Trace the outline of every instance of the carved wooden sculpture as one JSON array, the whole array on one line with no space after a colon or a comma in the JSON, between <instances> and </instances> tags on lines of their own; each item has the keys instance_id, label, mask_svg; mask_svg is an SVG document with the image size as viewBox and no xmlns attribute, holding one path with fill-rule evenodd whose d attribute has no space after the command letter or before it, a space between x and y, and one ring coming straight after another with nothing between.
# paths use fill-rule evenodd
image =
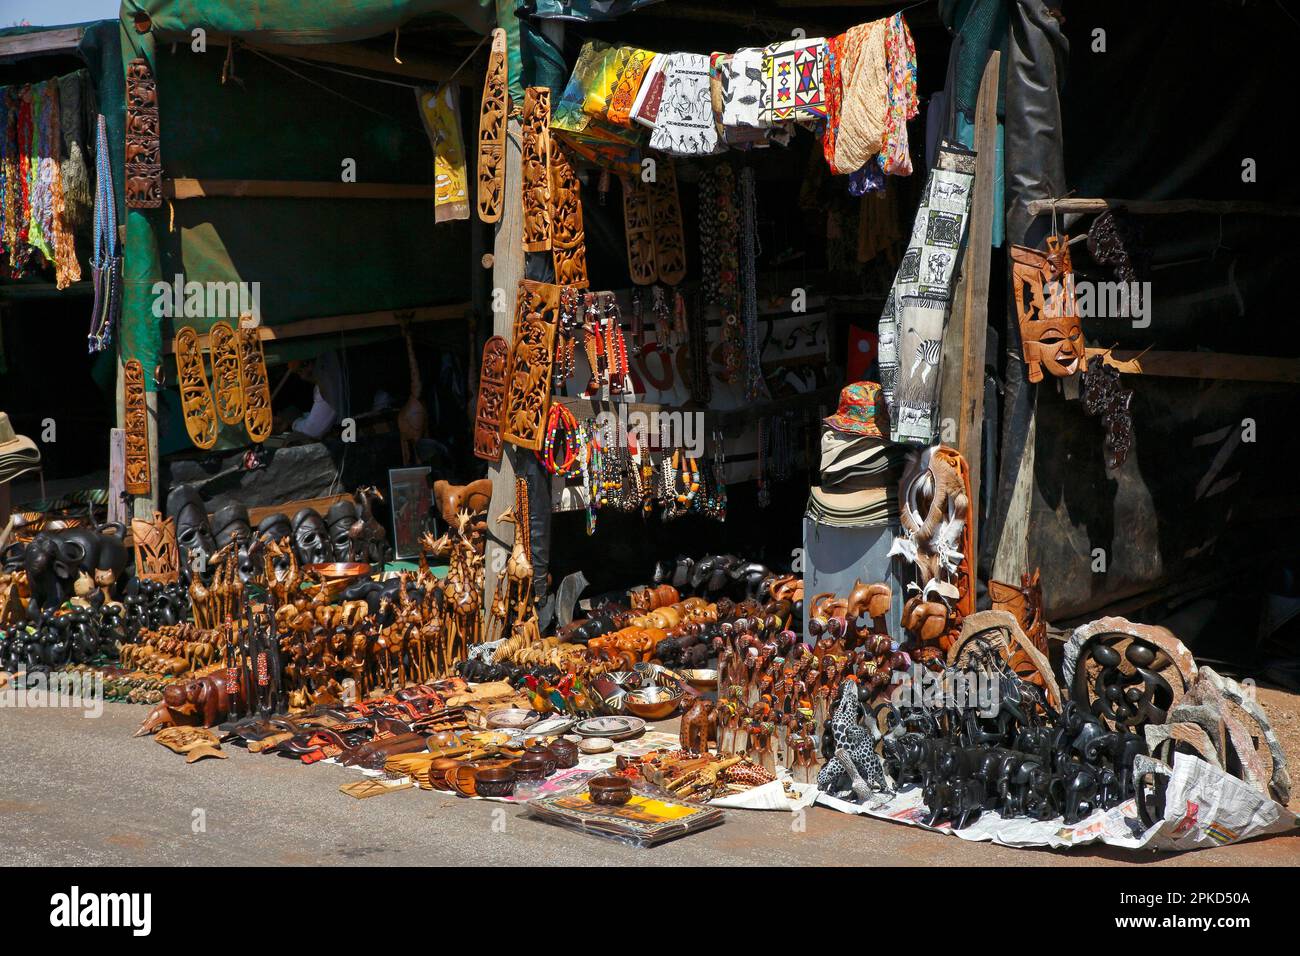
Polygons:
<instances>
[{"instance_id":1,"label":"carved wooden sculpture","mask_svg":"<svg viewBox=\"0 0 1300 956\"><path fill-rule=\"evenodd\" d=\"M498 28L493 30L491 49L482 96L479 129L477 206L479 218L486 223L497 222L500 218L504 193L506 120L509 104L507 42L505 30Z\"/></svg>"},{"instance_id":2,"label":"carved wooden sculpture","mask_svg":"<svg viewBox=\"0 0 1300 956\"><path fill-rule=\"evenodd\" d=\"M485 460L495 462L500 460L502 451L502 421L505 402L510 350L509 342L502 336L491 336L485 344L481 363L474 432L474 455Z\"/></svg>"},{"instance_id":3,"label":"carved wooden sculpture","mask_svg":"<svg viewBox=\"0 0 1300 956\"><path fill-rule=\"evenodd\" d=\"M128 64L126 80L125 194L125 203L128 208L157 208L162 204L161 169L159 138L159 119L156 84L148 63L144 58L135 58Z\"/></svg>"},{"instance_id":4,"label":"carved wooden sculpture","mask_svg":"<svg viewBox=\"0 0 1300 956\"><path fill-rule=\"evenodd\" d=\"M210 449L215 445L218 428L217 418L197 334L193 328L187 326L179 329L174 338L174 350L177 366L178 384L186 429L194 444L201 449Z\"/></svg>"},{"instance_id":5,"label":"carved wooden sculpture","mask_svg":"<svg viewBox=\"0 0 1300 956\"><path fill-rule=\"evenodd\" d=\"M526 252L549 251L552 247L550 149L550 90L545 87L530 87L526 90L523 110L521 160L523 208L523 247Z\"/></svg>"},{"instance_id":6,"label":"carved wooden sculpture","mask_svg":"<svg viewBox=\"0 0 1300 956\"><path fill-rule=\"evenodd\" d=\"M1020 586L993 580L988 581L988 593L993 609L1008 612L1014 617L1024 633L1038 651L1044 655L1048 654L1046 623L1043 617L1043 598L1040 575L1040 569L1036 568L1032 575L1027 573L1021 575Z\"/></svg>"},{"instance_id":7,"label":"carved wooden sculpture","mask_svg":"<svg viewBox=\"0 0 1300 956\"><path fill-rule=\"evenodd\" d=\"M1074 284L1068 236L1047 236L1047 252L1042 252L1025 246L1013 245L1011 251L1014 297L1028 379L1035 383L1042 381L1044 368L1054 377L1068 377L1087 369L1085 344L1075 305Z\"/></svg>"},{"instance_id":8,"label":"carved wooden sculpture","mask_svg":"<svg viewBox=\"0 0 1300 956\"><path fill-rule=\"evenodd\" d=\"M669 285L675 285L684 279L686 272L685 250L682 221L674 163L668 156L658 158L655 180L647 186L653 224L654 257L659 281Z\"/></svg>"},{"instance_id":9,"label":"carved wooden sculpture","mask_svg":"<svg viewBox=\"0 0 1300 956\"><path fill-rule=\"evenodd\" d=\"M156 511L152 520L132 519L131 525L137 577L162 583L176 583L179 579L180 560L174 519L169 517L165 519Z\"/></svg>"},{"instance_id":10,"label":"carved wooden sculpture","mask_svg":"<svg viewBox=\"0 0 1300 956\"><path fill-rule=\"evenodd\" d=\"M964 618L959 635L947 651L948 665L964 668L981 666L981 654L995 653L1021 679L1042 690L1047 704L1055 710L1059 710L1062 703L1061 693L1044 650L1040 651L1022 628L1014 614L999 609L972 613Z\"/></svg>"},{"instance_id":11,"label":"carved wooden sculpture","mask_svg":"<svg viewBox=\"0 0 1300 956\"><path fill-rule=\"evenodd\" d=\"M518 287L515 328L501 437L518 446L536 451L542 447L551 394L551 373L557 324L560 286L528 280L521 280Z\"/></svg>"},{"instance_id":12,"label":"carved wooden sculpture","mask_svg":"<svg viewBox=\"0 0 1300 956\"><path fill-rule=\"evenodd\" d=\"M552 247L556 284L584 289L589 286L581 196L581 184L565 151L553 138L550 143L550 171Z\"/></svg>"},{"instance_id":13,"label":"carved wooden sculpture","mask_svg":"<svg viewBox=\"0 0 1300 956\"><path fill-rule=\"evenodd\" d=\"M148 416L145 393L145 384L143 368L137 359L128 359L123 368L125 444L125 490L131 495L148 495L151 490L151 478L148 442Z\"/></svg>"},{"instance_id":14,"label":"carved wooden sculpture","mask_svg":"<svg viewBox=\"0 0 1300 956\"><path fill-rule=\"evenodd\" d=\"M648 187L637 177L624 177L622 181L625 233L630 274L633 282L638 285L650 285L658 281L659 273L655 259L655 230Z\"/></svg>"},{"instance_id":15,"label":"carved wooden sculpture","mask_svg":"<svg viewBox=\"0 0 1300 956\"><path fill-rule=\"evenodd\" d=\"M256 443L264 442L271 435L273 415L269 383L262 344L256 327L241 327L236 334L240 378L244 399L244 422L250 438Z\"/></svg>"},{"instance_id":16,"label":"carved wooden sculpture","mask_svg":"<svg viewBox=\"0 0 1300 956\"><path fill-rule=\"evenodd\" d=\"M238 351L234 329L227 322L218 322L212 326L209 332L209 347L212 365L216 412L221 422L227 425L240 424L244 419L244 397L240 377Z\"/></svg>"}]
</instances>

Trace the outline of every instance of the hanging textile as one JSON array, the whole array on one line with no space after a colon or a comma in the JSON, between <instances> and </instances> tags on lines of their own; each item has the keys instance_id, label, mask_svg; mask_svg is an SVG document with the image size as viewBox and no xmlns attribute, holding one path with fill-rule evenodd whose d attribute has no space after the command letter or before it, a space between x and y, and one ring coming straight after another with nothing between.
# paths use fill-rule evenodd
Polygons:
<instances>
[{"instance_id":1,"label":"hanging textile","mask_svg":"<svg viewBox=\"0 0 1300 956\"><path fill-rule=\"evenodd\" d=\"M32 129L29 177L30 212L28 222L28 242L50 262L54 262L54 207L53 184L57 176L57 151L52 151L51 135L56 126L51 125L52 114L57 125L57 102L50 103L47 84L32 84L30 89Z\"/></svg>"},{"instance_id":2,"label":"hanging textile","mask_svg":"<svg viewBox=\"0 0 1300 956\"><path fill-rule=\"evenodd\" d=\"M17 133L19 105L19 95L15 87L0 88L0 250L6 263L10 262L18 240L19 223L22 191L19 180Z\"/></svg>"},{"instance_id":3,"label":"hanging textile","mask_svg":"<svg viewBox=\"0 0 1300 956\"><path fill-rule=\"evenodd\" d=\"M823 77L824 38L805 38L776 43L765 48L762 64L762 81L767 89L767 96L760 119L765 126L787 121L820 121L827 115Z\"/></svg>"},{"instance_id":4,"label":"hanging textile","mask_svg":"<svg viewBox=\"0 0 1300 956\"><path fill-rule=\"evenodd\" d=\"M886 27L885 40L888 104L883 135L883 143L879 157L881 166L886 175L910 175L912 171L906 123L917 115L919 106L916 85L916 54L914 42L902 14L898 13L889 19Z\"/></svg>"},{"instance_id":5,"label":"hanging textile","mask_svg":"<svg viewBox=\"0 0 1300 956\"><path fill-rule=\"evenodd\" d=\"M94 200L94 189L89 177L85 148L86 141L85 112L83 108L83 98L90 96L88 70L79 70L59 78L60 124L62 151L60 156L62 181L67 221L70 229L75 232L91 212Z\"/></svg>"},{"instance_id":6,"label":"hanging textile","mask_svg":"<svg viewBox=\"0 0 1300 956\"><path fill-rule=\"evenodd\" d=\"M469 207L466 160L459 106L459 86L445 83L441 88L419 87L415 92L425 130L434 152L435 164L435 220L439 223L469 218Z\"/></svg>"},{"instance_id":7,"label":"hanging textile","mask_svg":"<svg viewBox=\"0 0 1300 956\"><path fill-rule=\"evenodd\" d=\"M646 73L657 55L650 51L632 48L617 77L614 88L609 98L606 118L612 123L625 127L632 127L631 112Z\"/></svg>"},{"instance_id":8,"label":"hanging textile","mask_svg":"<svg viewBox=\"0 0 1300 956\"><path fill-rule=\"evenodd\" d=\"M710 92L709 57L703 54L685 53L667 54L663 72L664 82L657 118L650 140L650 148L681 156L709 155L725 147L720 145L714 123Z\"/></svg>"},{"instance_id":9,"label":"hanging textile","mask_svg":"<svg viewBox=\"0 0 1300 956\"><path fill-rule=\"evenodd\" d=\"M835 115L828 116L828 135L823 140L824 154L833 173L850 174L862 168L880 151L883 141L888 103L885 38L886 20L856 25L836 38L832 46L835 57L834 71L841 83Z\"/></svg>"},{"instance_id":10,"label":"hanging textile","mask_svg":"<svg viewBox=\"0 0 1300 956\"><path fill-rule=\"evenodd\" d=\"M940 147L918 208L909 245L902 258L879 323L879 358L882 387L889 405L892 441L931 444L936 436L936 416L944 328L951 301L953 280L969 214L974 176L975 154L946 142Z\"/></svg>"},{"instance_id":11,"label":"hanging textile","mask_svg":"<svg viewBox=\"0 0 1300 956\"><path fill-rule=\"evenodd\" d=\"M94 293L91 327L88 337L88 350L92 354L106 349L111 341L121 303L121 280L122 258L119 250L115 199L105 116L99 115L97 121L95 160L96 160L95 227L94 249L91 264Z\"/></svg>"},{"instance_id":12,"label":"hanging textile","mask_svg":"<svg viewBox=\"0 0 1300 956\"><path fill-rule=\"evenodd\" d=\"M653 128L656 124L665 81L664 70L667 60L667 54L657 54L648 66L630 112L630 118L636 123Z\"/></svg>"}]
</instances>

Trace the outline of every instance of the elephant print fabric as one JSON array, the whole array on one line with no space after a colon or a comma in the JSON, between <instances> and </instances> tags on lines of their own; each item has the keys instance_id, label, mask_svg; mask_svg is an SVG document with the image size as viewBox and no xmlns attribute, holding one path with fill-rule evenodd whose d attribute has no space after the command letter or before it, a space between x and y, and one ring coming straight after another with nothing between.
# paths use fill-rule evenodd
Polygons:
<instances>
[{"instance_id":1,"label":"elephant print fabric","mask_svg":"<svg viewBox=\"0 0 1300 956\"><path fill-rule=\"evenodd\" d=\"M879 357L882 387L889 407L892 441L929 445L934 441L943 335L952 298L954 280L967 225L974 182L974 153L945 143L941 146L918 208L909 245L902 258L879 323Z\"/></svg>"}]
</instances>

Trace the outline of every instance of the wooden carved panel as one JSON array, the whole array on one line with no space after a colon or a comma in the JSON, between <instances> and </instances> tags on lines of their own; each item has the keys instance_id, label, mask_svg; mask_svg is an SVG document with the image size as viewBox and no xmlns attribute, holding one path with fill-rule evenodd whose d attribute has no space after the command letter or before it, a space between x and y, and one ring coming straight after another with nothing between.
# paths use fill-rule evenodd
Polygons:
<instances>
[{"instance_id":1,"label":"wooden carved panel","mask_svg":"<svg viewBox=\"0 0 1300 956\"><path fill-rule=\"evenodd\" d=\"M508 66L506 32L498 27L493 32L491 49L482 96L479 129L477 206L480 221L491 223L500 220L504 193L506 118L508 111Z\"/></svg>"},{"instance_id":2,"label":"wooden carved panel","mask_svg":"<svg viewBox=\"0 0 1300 956\"><path fill-rule=\"evenodd\" d=\"M244 422L250 438L256 443L263 443L272 433L272 411L268 377L262 344L255 327L239 328L236 334L240 378L244 399Z\"/></svg>"},{"instance_id":3,"label":"wooden carved panel","mask_svg":"<svg viewBox=\"0 0 1300 956\"><path fill-rule=\"evenodd\" d=\"M125 201L127 208L157 208L162 204L161 169L159 138L159 119L156 84L148 63L144 58L135 58L128 64L126 82Z\"/></svg>"},{"instance_id":4,"label":"wooden carved panel","mask_svg":"<svg viewBox=\"0 0 1300 956\"><path fill-rule=\"evenodd\" d=\"M148 439L148 414L145 393L145 382L143 369L138 359L130 359L123 366L124 394L125 456L125 490L132 495L148 495L151 491L151 478Z\"/></svg>"},{"instance_id":5,"label":"wooden carved panel","mask_svg":"<svg viewBox=\"0 0 1300 956\"><path fill-rule=\"evenodd\" d=\"M659 281L669 285L675 285L683 280L686 274L685 250L682 221L674 163L669 157L661 157L657 160L655 181L646 185L653 224L654 255Z\"/></svg>"},{"instance_id":6,"label":"wooden carved panel","mask_svg":"<svg viewBox=\"0 0 1300 956\"><path fill-rule=\"evenodd\" d=\"M566 153L556 140L551 139L550 151L552 247L556 283L584 289L589 286L587 267L580 182Z\"/></svg>"},{"instance_id":7,"label":"wooden carved panel","mask_svg":"<svg viewBox=\"0 0 1300 956\"><path fill-rule=\"evenodd\" d=\"M654 228L648 188L638 177L625 177L622 181L626 239L630 276L636 285L651 285L657 281L659 275L655 260Z\"/></svg>"},{"instance_id":8,"label":"wooden carved panel","mask_svg":"<svg viewBox=\"0 0 1300 956\"><path fill-rule=\"evenodd\" d=\"M542 447L551 394L551 377L561 286L529 280L519 282L509 377L506 390L505 416L502 426L502 437L518 446L536 451Z\"/></svg>"},{"instance_id":9,"label":"wooden carved panel","mask_svg":"<svg viewBox=\"0 0 1300 956\"><path fill-rule=\"evenodd\" d=\"M132 519L131 524L137 578L173 584L179 580L180 560L174 519L170 517L164 519L160 512L155 512L153 520Z\"/></svg>"},{"instance_id":10,"label":"wooden carved panel","mask_svg":"<svg viewBox=\"0 0 1300 956\"><path fill-rule=\"evenodd\" d=\"M550 251L552 241L550 182L550 90L545 87L529 87L525 92L522 127L523 240L523 247L526 252Z\"/></svg>"},{"instance_id":11,"label":"wooden carved panel","mask_svg":"<svg viewBox=\"0 0 1300 956\"><path fill-rule=\"evenodd\" d=\"M213 325L209 333L209 346L212 364L216 412L221 421L228 425L240 424L244 419L244 398L240 377L238 352L235 332L228 323L220 322Z\"/></svg>"},{"instance_id":12,"label":"wooden carved panel","mask_svg":"<svg viewBox=\"0 0 1300 956\"><path fill-rule=\"evenodd\" d=\"M187 326L179 329L174 338L174 352L176 359L179 391L186 429L194 444L201 449L210 449L216 444L218 423L197 334L193 328Z\"/></svg>"},{"instance_id":13,"label":"wooden carved panel","mask_svg":"<svg viewBox=\"0 0 1300 956\"><path fill-rule=\"evenodd\" d=\"M474 433L474 454L481 459L493 462L499 461L502 453L502 440L501 429L510 356L510 343L502 336L491 336L485 344L482 356Z\"/></svg>"}]
</instances>

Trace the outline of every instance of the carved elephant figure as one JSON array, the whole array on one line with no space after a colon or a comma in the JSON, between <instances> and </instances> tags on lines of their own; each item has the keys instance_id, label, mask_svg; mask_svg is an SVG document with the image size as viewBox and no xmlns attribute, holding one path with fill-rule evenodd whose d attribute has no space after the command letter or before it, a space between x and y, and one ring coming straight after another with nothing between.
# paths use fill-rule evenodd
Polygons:
<instances>
[{"instance_id":1,"label":"carved elephant figure","mask_svg":"<svg viewBox=\"0 0 1300 956\"><path fill-rule=\"evenodd\" d=\"M1096 769L1078 763L1057 778L1056 784L1059 789L1062 814L1067 825L1072 825L1082 820L1099 807L1100 774Z\"/></svg>"}]
</instances>

